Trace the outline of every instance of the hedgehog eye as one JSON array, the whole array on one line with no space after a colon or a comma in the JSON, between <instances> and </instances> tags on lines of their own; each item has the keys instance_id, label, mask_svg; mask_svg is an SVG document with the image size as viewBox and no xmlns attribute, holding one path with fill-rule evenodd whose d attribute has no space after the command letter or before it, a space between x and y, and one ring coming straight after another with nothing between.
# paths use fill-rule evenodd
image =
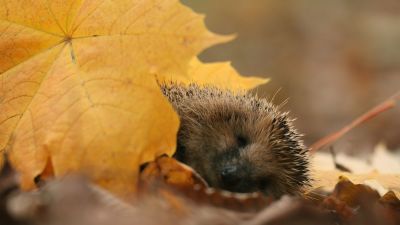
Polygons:
<instances>
[{"instance_id":1,"label":"hedgehog eye","mask_svg":"<svg viewBox=\"0 0 400 225\"><path fill-rule=\"evenodd\" d=\"M240 135L239 135L236 137L237 141L238 147L241 148L245 147L247 144L247 139L244 137Z\"/></svg>"},{"instance_id":2,"label":"hedgehog eye","mask_svg":"<svg viewBox=\"0 0 400 225\"><path fill-rule=\"evenodd\" d=\"M260 190L264 190L268 188L270 186L270 182L268 178L264 178L260 180L259 183L259 188Z\"/></svg>"}]
</instances>

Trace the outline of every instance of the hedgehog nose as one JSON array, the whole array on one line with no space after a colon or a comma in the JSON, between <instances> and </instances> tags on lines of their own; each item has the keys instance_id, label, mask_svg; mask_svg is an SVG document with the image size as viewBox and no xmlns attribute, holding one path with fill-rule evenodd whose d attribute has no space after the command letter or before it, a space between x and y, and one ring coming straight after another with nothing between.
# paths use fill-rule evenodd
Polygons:
<instances>
[{"instance_id":1,"label":"hedgehog nose","mask_svg":"<svg viewBox=\"0 0 400 225\"><path fill-rule=\"evenodd\" d=\"M237 181L238 176L237 175L237 167L235 166L227 166L223 168L220 174L221 176L221 178L224 184L228 185L232 185L236 183Z\"/></svg>"}]
</instances>

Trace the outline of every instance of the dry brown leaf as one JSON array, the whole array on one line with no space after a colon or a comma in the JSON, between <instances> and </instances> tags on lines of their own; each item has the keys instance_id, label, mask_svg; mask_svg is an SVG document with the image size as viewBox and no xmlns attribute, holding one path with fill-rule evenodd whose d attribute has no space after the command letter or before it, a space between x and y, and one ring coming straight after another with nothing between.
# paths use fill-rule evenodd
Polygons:
<instances>
[{"instance_id":1,"label":"dry brown leaf","mask_svg":"<svg viewBox=\"0 0 400 225\"><path fill-rule=\"evenodd\" d=\"M400 211L400 200L393 191L390 191L381 197L380 202L381 203L385 205L392 206L394 208L395 208Z\"/></svg>"},{"instance_id":2,"label":"dry brown leaf","mask_svg":"<svg viewBox=\"0 0 400 225\"><path fill-rule=\"evenodd\" d=\"M183 211L179 208L184 207L178 203L183 201L179 200L182 197L188 198L198 204L204 204L210 206L216 206L237 211L254 212L260 210L272 202L272 197L267 197L260 193L234 193L223 190L208 187L205 181L194 171L189 167L184 164L180 163L175 159L169 157L163 156L156 159L156 160L145 165L140 175L140 187L144 194L151 192L151 193L155 193L168 201L172 201L171 204L176 205L177 211Z\"/></svg>"},{"instance_id":3,"label":"dry brown leaf","mask_svg":"<svg viewBox=\"0 0 400 225\"><path fill-rule=\"evenodd\" d=\"M354 208L360 205L364 200L368 199L368 201L374 202L378 201L380 197L379 193L375 190L366 185L360 184L355 184L351 182L351 181L344 177L340 177L339 182L336 184L334 192L332 194L336 198L346 203L346 205L350 206L350 207Z\"/></svg>"},{"instance_id":4,"label":"dry brown leaf","mask_svg":"<svg viewBox=\"0 0 400 225\"><path fill-rule=\"evenodd\" d=\"M399 224L400 220L399 201L393 192L388 192L382 198L376 190L364 184L355 184L345 177L340 177L339 181L336 185L334 191L328 197L323 200L322 206L327 209L331 210L336 213L341 220L338 224L369 224L373 225L380 224Z\"/></svg>"},{"instance_id":5,"label":"dry brown leaf","mask_svg":"<svg viewBox=\"0 0 400 225\"><path fill-rule=\"evenodd\" d=\"M374 172L363 174L353 174L336 170L329 171L325 171L321 170L322 171L314 171L313 176L314 180L313 185L314 188L318 188L322 187L324 189L329 191L334 189L334 187L337 183L340 176L344 176L351 180L355 183L364 184L369 184L368 181L375 181L381 185L388 190L392 190L396 195L400 196L400 175L396 174L382 174Z\"/></svg>"},{"instance_id":6,"label":"dry brown leaf","mask_svg":"<svg viewBox=\"0 0 400 225\"><path fill-rule=\"evenodd\" d=\"M207 185L205 181L193 170L189 167L184 164L177 161L176 159L164 156L160 156L155 160L144 165L144 167L140 174L140 182L145 192L149 188L146 186L152 185L157 182L164 183L171 186L182 188L186 188L191 189L198 185L201 187L206 187Z\"/></svg>"},{"instance_id":7,"label":"dry brown leaf","mask_svg":"<svg viewBox=\"0 0 400 225\"><path fill-rule=\"evenodd\" d=\"M178 118L159 90L155 77L176 76L176 80L188 76L188 65L195 55L208 46L228 40L230 38L214 35L205 28L202 16L196 14L175 0L138 1L132 0L105 1L88 0L5 0L0 7L0 113L0 147L1 151L10 146L10 157L14 166L21 174L22 188L32 188L34 178L41 174L50 157L56 177L76 171L85 173L98 183L120 194L127 194L135 190L138 165L163 153L172 154L175 148L175 140L178 127Z\"/></svg>"}]
</instances>

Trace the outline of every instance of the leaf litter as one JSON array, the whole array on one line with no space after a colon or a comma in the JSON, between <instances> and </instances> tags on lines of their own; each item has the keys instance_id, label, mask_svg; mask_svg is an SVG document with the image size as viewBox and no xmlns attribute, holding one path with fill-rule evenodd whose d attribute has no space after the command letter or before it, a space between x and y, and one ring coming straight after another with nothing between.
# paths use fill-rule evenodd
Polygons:
<instances>
[{"instance_id":1,"label":"leaf litter","mask_svg":"<svg viewBox=\"0 0 400 225\"><path fill-rule=\"evenodd\" d=\"M241 194L210 188L195 171L171 158L175 148L175 137L179 122L171 107L161 95L157 82L168 81L217 85L222 88L248 90L267 81L266 79L241 77L228 63L204 64L195 57L205 48L232 38L214 35L205 28L202 16L196 14L175 0L161 1L78 1L19 0L5 1L0 8L0 76L0 149L1 153L0 194L0 221L9 224L187 224L243 224L247 225L270 224L361 224L365 225L386 224L400 224L400 203L395 189L399 187L398 171L393 175L374 173L375 186L384 187L379 192L365 184L354 184L349 180L355 180L359 183L371 178L371 174L358 176L333 169L317 174L317 183L303 196L274 199L257 193Z\"/></svg>"}]
</instances>

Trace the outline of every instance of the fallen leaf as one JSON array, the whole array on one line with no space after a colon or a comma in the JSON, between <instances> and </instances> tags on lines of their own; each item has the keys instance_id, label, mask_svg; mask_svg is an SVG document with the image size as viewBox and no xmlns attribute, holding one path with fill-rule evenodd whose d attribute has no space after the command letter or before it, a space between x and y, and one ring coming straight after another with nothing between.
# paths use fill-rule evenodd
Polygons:
<instances>
[{"instance_id":1,"label":"fallen leaf","mask_svg":"<svg viewBox=\"0 0 400 225\"><path fill-rule=\"evenodd\" d=\"M288 225L311 224L328 225L337 224L336 219L333 214L321 208L313 207L313 205L303 200L287 196L283 196L282 198L272 204L261 211L250 220L242 224L245 225Z\"/></svg>"},{"instance_id":2,"label":"fallen leaf","mask_svg":"<svg viewBox=\"0 0 400 225\"><path fill-rule=\"evenodd\" d=\"M155 160L144 165L142 170L140 174L140 182L143 187L144 191L147 191L148 186L158 182L162 182L168 185L181 188L190 189L194 188L195 186L206 187L207 185L203 178L199 175L192 169L184 164L177 161L176 159L165 156L160 156Z\"/></svg>"},{"instance_id":3,"label":"fallen leaf","mask_svg":"<svg viewBox=\"0 0 400 225\"><path fill-rule=\"evenodd\" d=\"M355 183L366 184L368 185L372 183L369 181L374 181L373 183L377 183L381 186L385 188L385 190L392 190L396 195L400 196L400 174L382 174L375 172L368 173L362 174L353 174L336 170L329 171L327 170L321 170L319 171L313 170L313 182L312 186L315 188L321 188L327 191L332 191L337 183L339 177L342 176L346 177L351 180Z\"/></svg>"},{"instance_id":4,"label":"fallen leaf","mask_svg":"<svg viewBox=\"0 0 400 225\"><path fill-rule=\"evenodd\" d=\"M66 176L61 179L55 179L51 180L37 190L25 192L17 192L10 195L3 199L7 206L8 216L12 217L11 223L7 223L10 220L2 220L0 206L0 222L4 222L8 225L28 225L32 224L51 225L72 225L76 224L95 225L107 225L111 224L126 225L138 224L143 225L154 225L158 224L171 225L180 225L191 224L195 225L208 224L216 224L223 225L238 224L242 218L235 213L222 209L206 206L200 206L187 199L179 198L173 195L154 196L154 195L140 195L140 201L127 202L115 197L113 194L80 176ZM181 208L182 212L177 211Z\"/></svg>"},{"instance_id":5,"label":"fallen leaf","mask_svg":"<svg viewBox=\"0 0 400 225\"><path fill-rule=\"evenodd\" d=\"M339 181L335 187L334 191L328 197L323 200L322 206L327 209L331 210L337 214L342 221L337 224L364 224L368 225L385 224L399 224L400 220L399 201L393 192L388 192L382 198L377 191L366 185L362 184L355 184L345 177L340 177Z\"/></svg>"},{"instance_id":6,"label":"fallen leaf","mask_svg":"<svg viewBox=\"0 0 400 225\"><path fill-rule=\"evenodd\" d=\"M334 158L332 154L321 152L314 153L312 157L311 168L313 179L313 187L319 187L327 191L333 191L339 177L342 176L346 177L356 183L365 184L377 190L383 196L388 190L392 190L397 196L400 196L400 173L399 169L400 163L398 155L394 152L389 152L383 144L378 144L373 153L367 157L355 157L340 153L336 155L336 162L348 168L351 172L340 171L339 169L335 167Z\"/></svg>"},{"instance_id":7,"label":"fallen leaf","mask_svg":"<svg viewBox=\"0 0 400 225\"><path fill-rule=\"evenodd\" d=\"M10 145L10 158L13 165L21 175L22 188L27 189L34 187L34 178L42 173L50 158L55 177L78 171L87 175L101 185L121 195L134 192L139 165L161 154L172 154L175 149L178 118L170 105L160 92L156 79L172 76L177 80L190 75L189 62L206 47L229 40L231 38L213 34L206 29L201 15L196 14L176 0L137 1L133 0L103 1L87 0L6 0L0 6L0 102L0 151ZM210 76L195 81L205 81Z\"/></svg>"},{"instance_id":8,"label":"fallen leaf","mask_svg":"<svg viewBox=\"0 0 400 225\"><path fill-rule=\"evenodd\" d=\"M199 85L211 85L217 87L221 89L238 90L240 91L245 90L249 90L263 84L267 83L269 79L257 77L244 77L240 76L238 72L231 66L230 62L203 63L196 57L190 61L189 68L188 76L184 77L178 77L178 79L175 77L166 78L167 80L178 81L185 84L195 83Z\"/></svg>"},{"instance_id":9,"label":"fallen leaf","mask_svg":"<svg viewBox=\"0 0 400 225\"><path fill-rule=\"evenodd\" d=\"M355 156L351 156L343 152L335 153L332 148L331 153L323 152L317 152L313 154L311 158L313 166L318 170L336 170L334 162L338 163L343 166L349 169L352 173L357 174L363 174L373 172L375 171L381 174L400 174L400 151L392 151L388 150L384 144L380 143L375 148L372 154L363 155Z\"/></svg>"},{"instance_id":10,"label":"fallen leaf","mask_svg":"<svg viewBox=\"0 0 400 225\"><path fill-rule=\"evenodd\" d=\"M335 189L332 195L336 197L338 199L344 202L349 206L354 208L360 205L364 199L369 199L367 200L372 201L377 202L380 197L379 193L375 190L366 185L360 184L355 184L351 182L351 181L344 177L341 177L335 188Z\"/></svg>"},{"instance_id":11,"label":"fallen leaf","mask_svg":"<svg viewBox=\"0 0 400 225\"><path fill-rule=\"evenodd\" d=\"M160 196L168 201L179 211L183 212L181 201L185 202L179 198L183 197L187 198L198 204L202 204L208 206L215 206L227 209L243 212L255 212L260 210L269 204L274 200L270 197L267 197L260 193L235 193L219 189L210 188L202 178L194 171L189 167L184 164L180 163L175 159L165 156L157 158L155 161L147 163L144 167L140 175L140 184L141 189L145 194L150 192Z\"/></svg>"},{"instance_id":12,"label":"fallen leaf","mask_svg":"<svg viewBox=\"0 0 400 225\"><path fill-rule=\"evenodd\" d=\"M396 209L400 211L400 201L398 197L397 197L393 191L388 191L386 194L381 197L380 202L385 205L389 205Z\"/></svg>"}]
</instances>

